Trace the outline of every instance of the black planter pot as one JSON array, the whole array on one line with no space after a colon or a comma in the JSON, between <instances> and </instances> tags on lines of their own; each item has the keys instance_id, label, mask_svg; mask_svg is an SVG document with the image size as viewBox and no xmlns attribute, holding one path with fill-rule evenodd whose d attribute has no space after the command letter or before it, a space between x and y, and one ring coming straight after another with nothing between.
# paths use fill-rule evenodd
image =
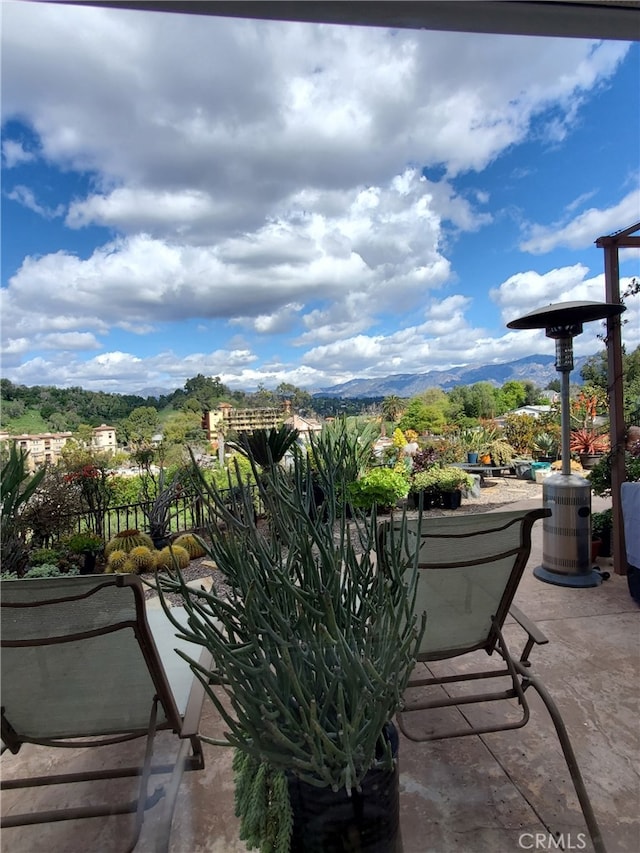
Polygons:
<instances>
[{"instance_id":1,"label":"black planter pot","mask_svg":"<svg viewBox=\"0 0 640 853\"><path fill-rule=\"evenodd\" d=\"M460 507L461 504L462 494L460 490L456 490L451 492L441 492L441 502L440 506L444 509L454 510Z\"/></svg>"},{"instance_id":2,"label":"black planter pot","mask_svg":"<svg viewBox=\"0 0 640 853\"><path fill-rule=\"evenodd\" d=\"M428 510L438 506L438 497L434 492L424 491L410 493L408 497L408 504L411 509L419 509L420 496L422 496L422 506L423 510Z\"/></svg>"},{"instance_id":3,"label":"black planter pot","mask_svg":"<svg viewBox=\"0 0 640 853\"><path fill-rule=\"evenodd\" d=\"M96 566L97 557L96 553L92 552L83 552L84 560L83 567L80 568L80 574L83 575L93 574L95 570Z\"/></svg>"},{"instance_id":4,"label":"black planter pot","mask_svg":"<svg viewBox=\"0 0 640 853\"><path fill-rule=\"evenodd\" d=\"M610 557L612 554L612 528L606 528L601 531L600 536L601 539L600 556L605 557Z\"/></svg>"},{"instance_id":5,"label":"black planter pot","mask_svg":"<svg viewBox=\"0 0 640 853\"><path fill-rule=\"evenodd\" d=\"M168 546L171 542L171 535L151 535L154 547L158 550L162 550L163 548Z\"/></svg>"},{"instance_id":6,"label":"black planter pot","mask_svg":"<svg viewBox=\"0 0 640 853\"><path fill-rule=\"evenodd\" d=\"M393 769L389 770L374 768L367 773L361 784L361 792L354 789L349 793L344 789L336 792L327 787L320 788L301 781L292 774L288 774L289 795L293 813L293 828L290 849L291 853L393 853L398 849L399 829L399 779L397 759L398 737L395 727L390 722L385 728L385 736L390 742L394 759Z\"/></svg>"}]
</instances>

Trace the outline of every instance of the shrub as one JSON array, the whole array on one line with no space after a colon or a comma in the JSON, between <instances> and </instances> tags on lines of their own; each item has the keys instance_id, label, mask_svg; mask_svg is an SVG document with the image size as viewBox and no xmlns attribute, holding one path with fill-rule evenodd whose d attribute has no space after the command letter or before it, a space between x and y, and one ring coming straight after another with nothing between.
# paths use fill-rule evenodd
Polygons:
<instances>
[{"instance_id":1,"label":"shrub","mask_svg":"<svg viewBox=\"0 0 640 853\"><path fill-rule=\"evenodd\" d=\"M611 467L612 453L606 453L589 472L588 476L592 487L593 493L599 496L609 496L611 493ZM625 454L625 476L627 481L631 482L640 481L640 456L635 456L631 453L627 451Z\"/></svg>"},{"instance_id":2,"label":"shrub","mask_svg":"<svg viewBox=\"0 0 640 853\"><path fill-rule=\"evenodd\" d=\"M176 538L173 544L176 547L184 547L188 552L191 560L206 556L206 552L199 538L192 534L182 534Z\"/></svg>"},{"instance_id":3,"label":"shrub","mask_svg":"<svg viewBox=\"0 0 640 853\"><path fill-rule=\"evenodd\" d=\"M387 507L394 506L399 499L406 497L409 491L409 483L406 477L400 473L387 468L375 468L358 480L350 484L348 488L350 499L354 506L365 509L369 509L376 505L380 507Z\"/></svg>"},{"instance_id":4,"label":"shrub","mask_svg":"<svg viewBox=\"0 0 640 853\"><path fill-rule=\"evenodd\" d=\"M611 508L598 512L593 512L591 518L592 536L600 538L604 532L612 529L613 523L613 516L612 509Z\"/></svg>"},{"instance_id":5,"label":"shrub","mask_svg":"<svg viewBox=\"0 0 640 853\"><path fill-rule=\"evenodd\" d=\"M93 553L98 553L104 549L104 539L91 531L85 531L77 533L65 540L64 544L70 551L76 554Z\"/></svg>"},{"instance_id":6,"label":"shrub","mask_svg":"<svg viewBox=\"0 0 640 853\"><path fill-rule=\"evenodd\" d=\"M473 485L473 478L461 469L453 467L446 467L438 470L438 488L444 492L448 492L466 489L470 489Z\"/></svg>"},{"instance_id":7,"label":"shrub","mask_svg":"<svg viewBox=\"0 0 640 853\"><path fill-rule=\"evenodd\" d=\"M105 556L109 556L113 550L122 550L128 553L135 547L144 546L152 550L154 547L153 542L150 536L135 529L128 529L118 533L109 541L105 547Z\"/></svg>"},{"instance_id":8,"label":"shrub","mask_svg":"<svg viewBox=\"0 0 640 853\"><path fill-rule=\"evenodd\" d=\"M29 552L29 563L33 567L45 564L57 565L60 557L60 553L58 550L45 548L37 548Z\"/></svg>"},{"instance_id":9,"label":"shrub","mask_svg":"<svg viewBox=\"0 0 640 853\"><path fill-rule=\"evenodd\" d=\"M429 469L419 471L413 475L410 491L413 493L417 493L421 491L433 492L437 490L437 479L439 468L432 464Z\"/></svg>"},{"instance_id":10,"label":"shrub","mask_svg":"<svg viewBox=\"0 0 640 853\"><path fill-rule=\"evenodd\" d=\"M412 458L412 469L415 474L430 469L437 461L438 456L436 451L432 446L418 451Z\"/></svg>"},{"instance_id":11,"label":"shrub","mask_svg":"<svg viewBox=\"0 0 640 853\"><path fill-rule=\"evenodd\" d=\"M27 570L21 579L38 579L65 576L74 576L79 574L77 567L70 568L68 572L62 573L57 565L44 563L37 566L34 566ZM4 571L0 576L2 580L13 580L18 578L17 574L9 571Z\"/></svg>"},{"instance_id":12,"label":"shrub","mask_svg":"<svg viewBox=\"0 0 640 853\"><path fill-rule=\"evenodd\" d=\"M157 568L174 569L176 561L180 569L186 568L190 561L188 550L180 546L173 545L163 548L157 555Z\"/></svg>"}]
</instances>

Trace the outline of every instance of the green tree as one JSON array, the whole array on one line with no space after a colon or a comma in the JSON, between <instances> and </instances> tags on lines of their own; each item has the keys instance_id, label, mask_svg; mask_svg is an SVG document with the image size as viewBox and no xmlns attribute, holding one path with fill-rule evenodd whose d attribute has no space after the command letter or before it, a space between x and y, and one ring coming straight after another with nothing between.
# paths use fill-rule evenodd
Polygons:
<instances>
[{"instance_id":1,"label":"green tree","mask_svg":"<svg viewBox=\"0 0 640 853\"><path fill-rule=\"evenodd\" d=\"M381 406L382 413L386 419L394 423L398 421L404 410L406 401L402 400L398 395L391 395L383 399Z\"/></svg>"},{"instance_id":2,"label":"green tree","mask_svg":"<svg viewBox=\"0 0 640 853\"><path fill-rule=\"evenodd\" d=\"M165 444L184 445L202 445L206 440L206 436L202 426L202 420L200 414L195 412L182 411L170 414L163 424L163 435Z\"/></svg>"},{"instance_id":3,"label":"green tree","mask_svg":"<svg viewBox=\"0 0 640 853\"><path fill-rule=\"evenodd\" d=\"M275 393L281 402L289 400L293 411L298 412L309 410L312 406L312 398L309 392L302 390L292 384L283 382L275 388Z\"/></svg>"},{"instance_id":4,"label":"green tree","mask_svg":"<svg viewBox=\"0 0 640 853\"><path fill-rule=\"evenodd\" d=\"M111 485L111 468L113 461L111 456L102 452L98 452L71 439L62 449L59 465L66 473L65 481L77 490L84 511L88 518L90 528L99 535L103 535L105 514L112 503L114 495Z\"/></svg>"},{"instance_id":5,"label":"green tree","mask_svg":"<svg viewBox=\"0 0 640 853\"><path fill-rule=\"evenodd\" d=\"M527 392L523 382L516 380L510 380L502 385L497 395L500 413L511 411L524 405L527 397Z\"/></svg>"},{"instance_id":6,"label":"green tree","mask_svg":"<svg viewBox=\"0 0 640 853\"><path fill-rule=\"evenodd\" d=\"M187 400L193 400L197 402L199 412L209 411L215 408L220 400L228 393L228 389L222 383L219 376L213 377L207 377L199 373L198 375L185 381L184 392Z\"/></svg>"},{"instance_id":7,"label":"green tree","mask_svg":"<svg viewBox=\"0 0 640 853\"><path fill-rule=\"evenodd\" d=\"M121 424L124 434L125 440L132 444L149 443L154 435L160 431L160 420L158 412L154 407L148 406L135 408Z\"/></svg>"},{"instance_id":8,"label":"green tree","mask_svg":"<svg viewBox=\"0 0 640 853\"><path fill-rule=\"evenodd\" d=\"M440 427L440 421L444 422L442 412L435 407L429 406L420 398L414 398L409 401L403 414L397 425L404 431L408 429L413 429L419 434L427 432L439 431Z\"/></svg>"}]
</instances>

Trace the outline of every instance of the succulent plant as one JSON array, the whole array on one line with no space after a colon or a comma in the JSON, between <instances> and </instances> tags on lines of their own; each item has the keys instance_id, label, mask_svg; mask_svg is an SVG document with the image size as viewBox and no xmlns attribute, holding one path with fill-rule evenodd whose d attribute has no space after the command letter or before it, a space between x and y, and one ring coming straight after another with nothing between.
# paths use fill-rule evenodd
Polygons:
<instances>
[{"instance_id":1,"label":"succulent plant","mask_svg":"<svg viewBox=\"0 0 640 853\"><path fill-rule=\"evenodd\" d=\"M108 557L106 569L105 568L106 573L122 572L122 568L128 559L128 553L122 549L118 549L111 552Z\"/></svg>"},{"instance_id":2,"label":"succulent plant","mask_svg":"<svg viewBox=\"0 0 640 853\"><path fill-rule=\"evenodd\" d=\"M173 543L173 547L180 547L185 548L188 552L191 560L206 556L206 551L199 537L193 534L188 533L178 536Z\"/></svg>"},{"instance_id":3,"label":"succulent plant","mask_svg":"<svg viewBox=\"0 0 640 853\"><path fill-rule=\"evenodd\" d=\"M140 546L144 546L150 549L154 548L153 542L150 536L135 529L127 529L116 534L105 546L105 556L108 558L112 551L118 550L122 550L128 553L135 548Z\"/></svg>"},{"instance_id":4,"label":"succulent plant","mask_svg":"<svg viewBox=\"0 0 640 853\"><path fill-rule=\"evenodd\" d=\"M158 568L163 568L173 570L177 564L180 569L186 568L190 561L189 553L184 547L173 545L164 548L158 553L156 559Z\"/></svg>"},{"instance_id":5,"label":"succulent plant","mask_svg":"<svg viewBox=\"0 0 640 853\"><path fill-rule=\"evenodd\" d=\"M130 551L128 555L128 559L135 567L138 573L150 572L155 570L157 563L157 552L155 550L145 546L137 546Z\"/></svg>"},{"instance_id":6,"label":"succulent plant","mask_svg":"<svg viewBox=\"0 0 640 853\"><path fill-rule=\"evenodd\" d=\"M206 551L228 578L231 588L229 599L220 599L216 592L190 588L179 572L159 576L158 587L166 614L183 636L209 649L214 657L211 671L202 669L195 661L191 665L226 724L224 742L318 787L355 789L372 766L392 767L391 748L376 756L383 728L397 710L415 662L415 652L426 623L414 614L418 560L409 558L401 546L407 531L404 527L385 554L385 571L377 565L378 523L375 511L369 516L357 511L350 521L340 497L346 493L345 462L311 438L316 473L324 491L323 514L312 511L311 500L313 481L311 469L302 451L295 452L290 470L273 463L256 478L266 513L260 526L251 518L236 519L228 512L222 491L205 481L194 462L198 492L213 523ZM179 594L184 602L184 620L165 601L166 593ZM216 534L215 518L223 518L228 528L223 536ZM220 689L226 693L234 710L220 695Z\"/></svg>"}]
</instances>

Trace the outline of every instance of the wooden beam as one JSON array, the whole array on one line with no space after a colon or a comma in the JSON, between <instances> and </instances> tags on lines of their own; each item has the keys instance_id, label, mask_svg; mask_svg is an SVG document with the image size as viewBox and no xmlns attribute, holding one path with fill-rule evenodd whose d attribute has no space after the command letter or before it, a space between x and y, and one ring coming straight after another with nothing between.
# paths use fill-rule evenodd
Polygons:
<instances>
[{"instance_id":1,"label":"wooden beam","mask_svg":"<svg viewBox=\"0 0 640 853\"><path fill-rule=\"evenodd\" d=\"M625 480L625 455L626 433L624 418L621 328L621 316L607 318L607 339L608 387L610 423L610 440L612 453L611 464L611 480L613 523L613 564L615 574L626 575L628 570L621 503L621 485ZM620 304L620 294L618 248L616 243L604 245L605 277L606 302Z\"/></svg>"}]
</instances>

